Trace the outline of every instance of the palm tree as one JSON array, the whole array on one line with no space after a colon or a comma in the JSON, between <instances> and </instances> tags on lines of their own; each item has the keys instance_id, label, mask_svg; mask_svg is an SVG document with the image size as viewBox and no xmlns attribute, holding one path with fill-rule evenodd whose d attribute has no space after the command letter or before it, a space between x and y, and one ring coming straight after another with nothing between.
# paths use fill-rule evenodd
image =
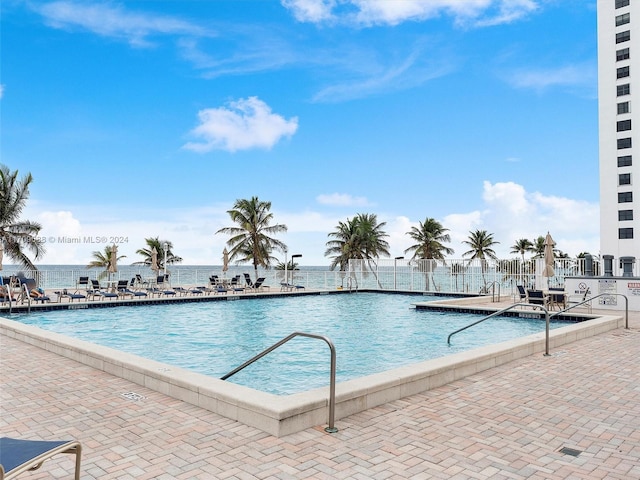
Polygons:
<instances>
[{"instance_id":1,"label":"palm tree","mask_svg":"<svg viewBox=\"0 0 640 480\"><path fill-rule=\"evenodd\" d=\"M518 253L522 256L521 273L521 282L524 282L524 274L523 270L525 265L525 260L524 256L526 252L531 252L533 248L533 244L529 239L523 238L516 241L512 247L510 253Z\"/></svg>"},{"instance_id":2,"label":"palm tree","mask_svg":"<svg viewBox=\"0 0 640 480\"><path fill-rule=\"evenodd\" d=\"M325 256L334 258L330 265L331 271L338 266L340 271L347 271L349 259L358 259L366 261L369 268L375 275L375 269L371 267L375 258L390 256L388 243L384 238L388 236L383 229L387 222L378 223L376 214L357 214L353 219L349 219L345 222L339 222L336 231L327 234L331 239L326 244Z\"/></svg>"},{"instance_id":3,"label":"palm tree","mask_svg":"<svg viewBox=\"0 0 640 480\"><path fill-rule=\"evenodd\" d=\"M136 254L143 256L143 260L131 264L134 265L144 265L151 266L152 264L153 250L155 249L157 261L157 265L159 269L163 270L165 265L169 265L182 262L182 258L173 254L172 250L173 246L171 241L167 240L160 240L159 237L152 237L144 239L148 248L137 249ZM166 246L166 262L165 259L165 244Z\"/></svg>"},{"instance_id":4,"label":"palm tree","mask_svg":"<svg viewBox=\"0 0 640 480\"><path fill-rule=\"evenodd\" d=\"M260 201L257 196L250 199L240 199L236 200L232 209L227 211L232 221L238 226L221 228L216 233L224 233L232 236L226 243L230 247L229 256L230 261L234 261L238 264L249 261L253 263L256 281L258 277L258 267L269 268L272 262L278 260L271 255L274 250L285 251L287 246L281 241L271 237L270 235L287 231L287 226L283 224L271 225L274 215L270 211L272 202Z\"/></svg>"},{"instance_id":5,"label":"palm tree","mask_svg":"<svg viewBox=\"0 0 640 480\"><path fill-rule=\"evenodd\" d=\"M480 259L481 263L481 269L485 292L487 288L485 276L487 258L498 260L495 252L491 247L500 243L493 239L493 234L489 234L486 230L476 230L470 233L468 240L462 242L470 246L470 250L462 254L464 258L466 256L471 256L470 261L476 259Z\"/></svg>"},{"instance_id":6,"label":"palm tree","mask_svg":"<svg viewBox=\"0 0 640 480\"><path fill-rule=\"evenodd\" d=\"M541 258L544 256L545 244L545 237L543 236L538 236L532 244L531 251L534 253L533 258Z\"/></svg>"},{"instance_id":7,"label":"palm tree","mask_svg":"<svg viewBox=\"0 0 640 480\"><path fill-rule=\"evenodd\" d=\"M412 259L427 259L444 260L444 254L453 254L454 250L444 245L443 242L450 242L450 236L446 232L449 230L445 228L437 220L427 217L424 222L420 222L418 227L414 226L406 234L410 236L416 243L405 250L404 253L413 252ZM426 290L430 289L428 276L431 269L431 262L428 262L425 271L425 280Z\"/></svg>"},{"instance_id":8,"label":"palm tree","mask_svg":"<svg viewBox=\"0 0 640 480\"><path fill-rule=\"evenodd\" d=\"M3 244L5 254L28 270L37 271L37 269L25 252L25 248L33 254L35 260L45 254L44 244L37 237L42 227L39 223L19 219L29 196L29 186L32 181L32 177L30 173L18 180L18 171L10 171L8 167L0 164L0 240Z\"/></svg>"},{"instance_id":9,"label":"palm tree","mask_svg":"<svg viewBox=\"0 0 640 480\"><path fill-rule=\"evenodd\" d=\"M529 240L525 238L517 240L511 248L510 253L515 253L520 254L522 258L522 262L524 263L524 257L525 253L531 252L533 248L533 243Z\"/></svg>"},{"instance_id":10,"label":"palm tree","mask_svg":"<svg viewBox=\"0 0 640 480\"><path fill-rule=\"evenodd\" d=\"M104 278L104 277L109 274L108 269L112 261L114 253L117 255L117 249L114 250L112 246L105 246L104 251L105 252L97 251L92 252L93 260L85 268L105 268L105 271L99 274L98 279ZM123 255L121 256L117 256L115 260L118 262L123 258L127 257Z\"/></svg>"}]
</instances>

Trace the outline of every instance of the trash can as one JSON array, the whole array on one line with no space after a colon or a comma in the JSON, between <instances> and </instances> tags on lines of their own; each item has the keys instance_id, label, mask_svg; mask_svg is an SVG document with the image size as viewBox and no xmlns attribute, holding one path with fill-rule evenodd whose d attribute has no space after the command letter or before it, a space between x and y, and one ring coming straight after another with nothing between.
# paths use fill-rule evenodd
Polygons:
<instances>
[{"instance_id":1,"label":"trash can","mask_svg":"<svg viewBox=\"0 0 640 480\"><path fill-rule=\"evenodd\" d=\"M603 255L604 265L604 276L607 277L612 277L613 275L613 260L614 256L612 255Z\"/></svg>"},{"instance_id":2,"label":"trash can","mask_svg":"<svg viewBox=\"0 0 640 480\"><path fill-rule=\"evenodd\" d=\"M593 256L590 254L586 254L584 258L585 260L585 264L584 275L587 276L592 276L594 275L593 268Z\"/></svg>"},{"instance_id":3,"label":"trash can","mask_svg":"<svg viewBox=\"0 0 640 480\"><path fill-rule=\"evenodd\" d=\"M633 268L635 261L635 257L630 257L626 256L628 257L620 257L620 264L622 271L622 276L625 277L632 277L633 275Z\"/></svg>"}]
</instances>

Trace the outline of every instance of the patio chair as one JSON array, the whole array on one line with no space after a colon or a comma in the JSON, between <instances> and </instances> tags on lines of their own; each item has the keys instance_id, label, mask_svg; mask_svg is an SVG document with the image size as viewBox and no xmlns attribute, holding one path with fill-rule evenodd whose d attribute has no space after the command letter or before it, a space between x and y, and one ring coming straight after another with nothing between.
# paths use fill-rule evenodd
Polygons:
<instances>
[{"instance_id":1,"label":"patio chair","mask_svg":"<svg viewBox=\"0 0 640 480\"><path fill-rule=\"evenodd\" d=\"M537 305L541 305L546 308L548 305L548 296L544 294L543 290L527 290L527 297L528 303Z\"/></svg>"},{"instance_id":2,"label":"patio chair","mask_svg":"<svg viewBox=\"0 0 640 480\"><path fill-rule=\"evenodd\" d=\"M88 276L80 276L76 284L76 291L78 291L81 289L87 290L90 289L90 285L89 278Z\"/></svg>"},{"instance_id":3,"label":"patio chair","mask_svg":"<svg viewBox=\"0 0 640 480\"><path fill-rule=\"evenodd\" d=\"M551 308L558 307L558 309L562 309L566 308L566 297L564 292L564 288L549 287L549 304Z\"/></svg>"},{"instance_id":4,"label":"patio chair","mask_svg":"<svg viewBox=\"0 0 640 480\"><path fill-rule=\"evenodd\" d=\"M252 289L254 284L253 283L249 274L248 273L244 273L245 283L247 287L248 288Z\"/></svg>"},{"instance_id":5,"label":"patio chair","mask_svg":"<svg viewBox=\"0 0 640 480\"><path fill-rule=\"evenodd\" d=\"M35 470L41 467L44 462L59 453L64 453L75 454L75 479L80 480L81 449L81 444L76 441L47 441L15 439L7 437L0 437L0 480L4 479L9 480L25 472Z\"/></svg>"},{"instance_id":6,"label":"patio chair","mask_svg":"<svg viewBox=\"0 0 640 480\"><path fill-rule=\"evenodd\" d=\"M517 289L518 291L514 296L514 303L522 302L526 302L527 300L527 293L523 285L517 285Z\"/></svg>"}]
</instances>

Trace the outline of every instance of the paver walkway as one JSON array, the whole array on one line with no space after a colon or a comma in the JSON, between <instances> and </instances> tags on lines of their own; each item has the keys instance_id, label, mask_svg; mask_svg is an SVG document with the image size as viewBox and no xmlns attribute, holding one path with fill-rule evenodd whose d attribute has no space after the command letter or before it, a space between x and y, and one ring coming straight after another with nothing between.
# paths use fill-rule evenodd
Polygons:
<instances>
[{"instance_id":1,"label":"paver walkway","mask_svg":"<svg viewBox=\"0 0 640 480\"><path fill-rule=\"evenodd\" d=\"M549 357L534 355L422 394L395 401L335 422L340 432L327 435L321 426L278 439L265 433L7 337L0 337L0 435L30 439L76 438L83 443L83 479L326 479L385 479L390 478L439 479L640 479L640 314L632 314L631 330L618 330L562 347ZM72 477L72 456L61 455L45 463L40 470L21 476L26 480ZM575 456L559 452L564 447L582 452ZM134 392L145 397L139 400L121 394Z\"/></svg>"}]
</instances>

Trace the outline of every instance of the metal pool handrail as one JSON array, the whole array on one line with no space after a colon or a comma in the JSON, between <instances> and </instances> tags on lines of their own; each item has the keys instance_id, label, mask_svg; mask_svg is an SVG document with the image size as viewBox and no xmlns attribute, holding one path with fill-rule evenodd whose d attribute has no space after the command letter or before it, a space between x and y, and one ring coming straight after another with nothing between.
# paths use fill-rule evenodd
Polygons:
<instances>
[{"instance_id":1,"label":"metal pool handrail","mask_svg":"<svg viewBox=\"0 0 640 480\"><path fill-rule=\"evenodd\" d=\"M629 329L628 301L628 297L626 295L618 293L603 293L587 298L580 302L564 309L558 312L552 314L551 317L555 316L573 309L579 306L589 303L594 299L604 296L620 296L624 297L625 301L625 329Z\"/></svg>"},{"instance_id":2,"label":"metal pool handrail","mask_svg":"<svg viewBox=\"0 0 640 480\"><path fill-rule=\"evenodd\" d=\"M328 337L320 335L301 332L294 332L244 363L230 372L221 377L221 380L225 380L266 355L290 340L298 336L319 339L325 341L329 347L331 354L330 377L329 410L329 418L328 425L324 430L329 433L335 433L339 430L334 426L335 408L336 351L333 343Z\"/></svg>"},{"instance_id":3,"label":"metal pool handrail","mask_svg":"<svg viewBox=\"0 0 640 480\"><path fill-rule=\"evenodd\" d=\"M453 332L447 337L447 343L450 344L450 340L452 336L484 321L520 306L524 306L538 308L542 309L545 313L545 322L546 326L545 337L545 352L544 356L549 356L549 340L550 318L548 309L543 306L538 304L522 303L517 303L493 313L485 317Z\"/></svg>"}]
</instances>

